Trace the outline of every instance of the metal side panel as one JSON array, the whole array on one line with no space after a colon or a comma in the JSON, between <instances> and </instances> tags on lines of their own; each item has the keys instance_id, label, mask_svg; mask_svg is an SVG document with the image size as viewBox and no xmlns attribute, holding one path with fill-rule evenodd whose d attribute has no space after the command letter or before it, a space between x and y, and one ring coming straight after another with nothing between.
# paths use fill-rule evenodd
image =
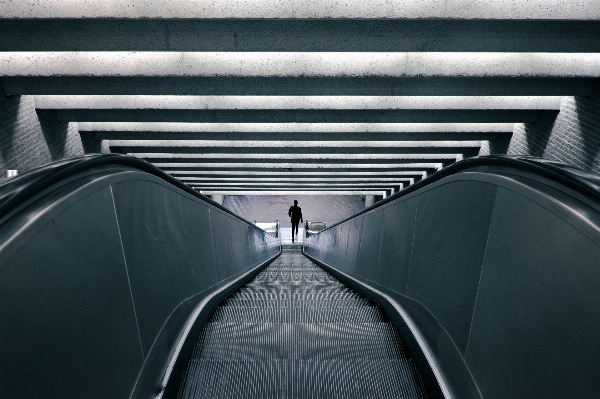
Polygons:
<instances>
[{"instance_id":1,"label":"metal side panel","mask_svg":"<svg viewBox=\"0 0 600 399\"><path fill-rule=\"evenodd\" d=\"M374 212L363 215L360 245L356 269L358 273L362 275L370 281L375 281L378 272L379 264L379 253L381 237L381 227L384 210L377 210Z\"/></svg>"},{"instance_id":2,"label":"metal side panel","mask_svg":"<svg viewBox=\"0 0 600 399\"><path fill-rule=\"evenodd\" d=\"M438 319L448 332L463 355L466 348L483 260L485 252L489 227L496 193L496 185L473 181L459 181L446 184L420 194L416 219L408 285L407 296L422 304Z\"/></svg>"},{"instance_id":3,"label":"metal side panel","mask_svg":"<svg viewBox=\"0 0 600 399\"><path fill-rule=\"evenodd\" d=\"M195 288L196 293L202 291L217 283L218 279L216 264L216 257L209 208L201 205L194 200L181 196L182 213L185 215L183 219L185 239L190 261L192 265L192 270L194 274Z\"/></svg>"},{"instance_id":4,"label":"metal side panel","mask_svg":"<svg viewBox=\"0 0 600 399\"><path fill-rule=\"evenodd\" d=\"M414 226L418 200L416 196L408 199L404 199L384 208L382 218L378 268L376 282L387 288L395 290L401 294L405 294L408 283L408 277L414 234Z\"/></svg>"},{"instance_id":5,"label":"metal side panel","mask_svg":"<svg viewBox=\"0 0 600 399\"><path fill-rule=\"evenodd\" d=\"M47 213L42 227L35 223L26 229L40 229L17 248L6 248L0 255L0 383L0 396L4 398L63 398L67 399L92 398L127 398L144 359L137 326L110 188L106 186L76 201L66 209ZM104 383L100 385L98 375Z\"/></svg>"},{"instance_id":6,"label":"metal side panel","mask_svg":"<svg viewBox=\"0 0 600 399\"><path fill-rule=\"evenodd\" d=\"M126 261L144 350L147 354L166 319L182 300L191 296L194 292L194 276L186 245L179 194L163 186L153 182L140 180L133 180L117 183L112 186Z\"/></svg>"},{"instance_id":7,"label":"metal side panel","mask_svg":"<svg viewBox=\"0 0 600 399\"><path fill-rule=\"evenodd\" d=\"M600 247L572 224L531 200L510 190L499 188L489 238L466 357L467 362L476 377L485 399L546 397L550 398L591 398L600 396L600 381L597 377L600 366L600 348L598 341L600 330L600 313L597 308L600 301Z\"/></svg>"},{"instance_id":8,"label":"metal side panel","mask_svg":"<svg viewBox=\"0 0 600 399\"><path fill-rule=\"evenodd\" d=\"M233 272L233 264L230 225L228 221L229 216L218 210L211 209L210 213L213 232L214 244L216 253L217 267L217 273L219 281L234 273Z\"/></svg>"},{"instance_id":9,"label":"metal side panel","mask_svg":"<svg viewBox=\"0 0 600 399\"><path fill-rule=\"evenodd\" d=\"M377 282L370 289L390 298L389 303L397 302L409 323L409 334L420 339L448 388L446 397L531 398L599 397L600 386L594 372L600 367L597 338L600 333L600 317L597 310L600 303L600 231L597 208L572 193L579 181L551 180L549 185L538 175L523 169L520 174L468 171L444 177L381 206L384 211ZM338 256L338 247L320 246L320 260L338 274L346 273L345 265L325 261ZM358 270L345 276L360 285L370 285L365 273ZM351 219L324 231L332 235L341 235ZM588 178L586 187L593 191L596 180ZM370 210L353 219L369 216ZM398 235L394 229L406 230Z\"/></svg>"},{"instance_id":10,"label":"metal side panel","mask_svg":"<svg viewBox=\"0 0 600 399\"><path fill-rule=\"evenodd\" d=\"M362 228L363 224L364 216L360 216L353 219L347 223L347 230L348 228L347 237L347 247L345 253L345 255L342 259L341 264L345 265L346 269L353 272L359 267L358 263L358 256L361 239Z\"/></svg>"}]
</instances>

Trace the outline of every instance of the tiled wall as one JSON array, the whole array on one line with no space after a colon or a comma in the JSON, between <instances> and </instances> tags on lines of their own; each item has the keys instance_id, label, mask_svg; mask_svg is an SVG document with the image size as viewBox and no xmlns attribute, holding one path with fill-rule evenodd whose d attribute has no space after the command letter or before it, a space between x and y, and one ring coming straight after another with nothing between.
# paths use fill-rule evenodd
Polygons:
<instances>
[{"instance_id":1,"label":"tiled wall","mask_svg":"<svg viewBox=\"0 0 600 399\"><path fill-rule=\"evenodd\" d=\"M549 118L540 120L536 123L516 124L512 139L507 154L527 154L561 162L600 174L600 95L597 91L592 97L564 97L561 106L561 110L556 118Z\"/></svg>"},{"instance_id":2,"label":"tiled wall","mask_svg":"<svg viewBox=\"0 0 600 399\"><path fill-rule=\"evenodd\" d=\"M47 120L39 120L34 106L33 96L16 96L6 97L0 87L0 173L2 177L7 169L18 169L20 174L50 162L64 158L84 154L84 148L77 127L76 123L61 122L52 117Z\"/></svg>"}]
</instances>

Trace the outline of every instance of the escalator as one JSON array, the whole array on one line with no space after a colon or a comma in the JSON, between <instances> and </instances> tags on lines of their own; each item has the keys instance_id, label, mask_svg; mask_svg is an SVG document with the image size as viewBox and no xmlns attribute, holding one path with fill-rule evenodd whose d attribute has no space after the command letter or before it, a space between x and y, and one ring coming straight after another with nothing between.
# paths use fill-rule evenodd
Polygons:
<instances>
[{"instance_id":1,"label":"escalator","mask_svg":"<svg viewBox=\"0 0 600 399\"><path fill-rule=\"evenodd\" d=\"M282 255L216 308L198 340L181 389L177 397L181 399L226 398L408 398L423 399L428 397L419 372L407 352L404 342L380 308L348 286L339 281L302 255L300 249L284 249Z\"/></svg>"},{"instance_id":2,"label":"escalator","mask_svg":"<svg viewBox=\"0 0 600 399\"><path fill-rule=\"evenodd\" d=\"M277 398L450 398L472 399L600 397L600 344L600 263L600 177L574 168L534 158L491 156L465 160L450 166L363 211L305 238L302 245L290 246L146 162L130 157L113 154L84 156L50 164L0 184L0 398L181 399L244 397Z\"/></svg>"}]
</instances>

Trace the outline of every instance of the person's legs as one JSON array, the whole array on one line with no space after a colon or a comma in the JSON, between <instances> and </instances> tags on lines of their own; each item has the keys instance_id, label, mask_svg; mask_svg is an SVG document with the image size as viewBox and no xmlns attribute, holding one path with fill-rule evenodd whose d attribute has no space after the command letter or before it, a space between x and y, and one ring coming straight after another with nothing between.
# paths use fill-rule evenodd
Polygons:
<instances>
[{"instance_id":1,"label":"person's legs","mask_svg":"<svg viewBox=\"0 0 600 399\"><path fill-rule=\"evenodd\" d=\"M294 242L294 230L296 235L297 235L298 231L298 226L299 222L297 221L292 221L292 242Z\"/></svg>"}]
</instances>

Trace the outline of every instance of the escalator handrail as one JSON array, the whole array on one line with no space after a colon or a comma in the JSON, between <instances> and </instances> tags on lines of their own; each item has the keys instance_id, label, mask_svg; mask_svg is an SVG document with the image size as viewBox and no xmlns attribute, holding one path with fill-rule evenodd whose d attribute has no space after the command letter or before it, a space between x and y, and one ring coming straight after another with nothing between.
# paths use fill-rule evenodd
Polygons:
<instances>
[{"instance_id":1,"label":"escalator handrail","mask_svg":"<svg viewBox=\"0 0 600 399\"><path fill-rule=\"evenodd\" d=\"M424 179L380 201L375 204L356 213L326 228L325 231L356 217L379 207L447 177L473 168L485 166L505 166L528 171L550 179L563 185L591 199L600 204L600 176L566 164L530 156L494 155L489 155L466 159L448 166L436 172Z\"/></svg>"},{"instance_id":2,"label":"escalator handrail","mask_svg":"<svg viewBox=\"0 0 600 399\"><path fill-rule=\"evenodd\" d=\"M0 185L0 225L7 215L34 195L67 178L94 168L105 166L124 166L137 169L155 176L204 201L256 228L253 224L225 207L193 189L179 180L169 175L157 167L139 158L120 154L90 154L66 159L50 163L8 180Z\"/></svg>"}]
</instances>

